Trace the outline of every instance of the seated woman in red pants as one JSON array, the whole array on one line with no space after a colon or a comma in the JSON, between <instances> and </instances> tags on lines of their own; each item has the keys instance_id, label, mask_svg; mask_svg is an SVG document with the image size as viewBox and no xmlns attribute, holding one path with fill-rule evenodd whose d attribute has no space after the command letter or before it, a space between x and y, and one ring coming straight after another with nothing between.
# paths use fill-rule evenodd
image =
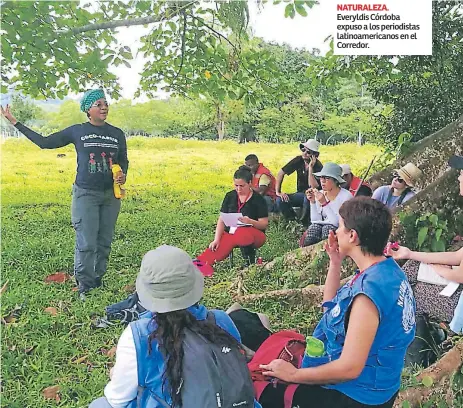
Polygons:
<instances>
[{"instance_id":1,"label":"seated woman in red pants","mask_svg":"<svg viewBox=\"0 0 463 408\"><path fill-rule=\"evenodd\" d=\"M238 227L234 230L226 227L220 216L218 219L214 239L206 250L201 254L197 258L194 262L200 270L205 276L211 276L214 272L212 267L215 262L225 259L235 247L240 247L247 264L255 263L255 250L260 247L265 243L266 237L264 232L268 225L268 214L267 205L264 199L260 194L254 193L251 187L252 174L249 168L242 166L234 173L234 189L226 194L220 211L223 213L240 213L244 216L239 220L243 223L252 225Z\"/></svg>"}]
</instances>

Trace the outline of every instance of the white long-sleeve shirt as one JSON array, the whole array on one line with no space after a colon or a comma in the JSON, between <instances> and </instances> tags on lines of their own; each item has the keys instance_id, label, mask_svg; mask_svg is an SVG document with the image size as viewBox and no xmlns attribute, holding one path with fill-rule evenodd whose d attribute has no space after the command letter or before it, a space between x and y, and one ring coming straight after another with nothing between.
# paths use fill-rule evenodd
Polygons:
<instances>
[{"instance_id":1,"label":"white long-sleeve shirt","mask_svg":"<svg viewBox=\"0 0 463 408\"><path fill-rule=\"evenodd\" d=\"M316 201L310 204L310 208L311 222L315 224L328 224L336 226L339 226L339 210L342 204L349 199L353 198L352 194L348 190L341 188L336 198L323 207Z\"/></svg>"},{"instance_id":2,"label":"white long-sleeve shirt","mask_svg":"<svg viewBox=\"0 0 463 408\"><path fill-rule=\"evenodd\" d=\"M127 326L119 339L117 346L117 356L111 379L104 389L104 394L112 408L126 408L129 403L137 397L138 387L138 377L136 351L133 335L130 326Z\"/></svg>"}]
</instances>

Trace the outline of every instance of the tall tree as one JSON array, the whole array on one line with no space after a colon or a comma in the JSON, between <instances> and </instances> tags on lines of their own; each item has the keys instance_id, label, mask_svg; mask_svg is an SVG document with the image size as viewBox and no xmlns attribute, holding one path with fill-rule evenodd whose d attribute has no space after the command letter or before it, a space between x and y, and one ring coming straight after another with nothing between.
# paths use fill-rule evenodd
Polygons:
<instances>
[{"instance_id":1,"label":"tall tree","mask_svg":"<svg viewBox=\"0 0 463 408\"><path fill-rule=\"evenodd\" d=\"M463 2L433 1L433 54L429 56L357 56L334 56L332 51L312 64L307 71L308 76L326 84L332 84L344 77L355 76L361 84L365 81L374 98L393 107L391 115L383 120L383 140L398 142L399 135L406 132L411 134L414 141L419 140L445 126L459 117L462 113L463 95L460 88L463 81L463 32L462 28Z\"/></svg>"},{"instance_id":2,"label":"tall tree","mask_svg":"<svg viewBox=\"0 0 463 408\"><path fill-rule=\"evenodd\" d=\"M143 92L149 96L161 88L174 94L187 96L205 94L218 101L241 98L247 103L253 103L256 96L271 75L268 64L269 54L264 50L255 49L247 53L243 52L243 42L248 40L247 26L249 21L248 2L231 0L210 2L173 0L165 1L147 1L131 0L127 2L117 1L82 4L78 2L31 1L2 2L2 30L6 31L2 37L2 86L14 84L19 91L32 96L63 97L70 91L79 92L96 85L104 86L113 97L119 97L121 89L116 77L107 70L109 66L123 64L130 66L132 51L116 39L117 27L146 25L150 31L140 39L142 45L139 51L148 61L143 70L139 92ZM296 14L307 15L306 9L314 5L314 1L291 0L286 7L286 14L293 18Z\"/></svg>"}]
</instances>

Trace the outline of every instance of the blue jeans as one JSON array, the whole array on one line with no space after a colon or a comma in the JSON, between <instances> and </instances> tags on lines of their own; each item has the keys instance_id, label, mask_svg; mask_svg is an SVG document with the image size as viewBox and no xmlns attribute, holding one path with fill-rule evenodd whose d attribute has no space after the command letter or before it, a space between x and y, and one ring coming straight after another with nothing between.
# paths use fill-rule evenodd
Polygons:
<instances>
[{"instance_id":1,"label":"blue jeans","mask_svg":"<svg viewBox=\"0 0 463 408\"><path fill-rule=\"evenodd\" d=\"M107 397L100 397L92 402L89 406L88 408L112 408L112 407L108 402L106 398Z\"/></svg>"},{"instance_id":2,"label":"blue jeans","mask_svg":"<svg viewBox=\"0 0 463 408\"><path fill-rule=\"evenodd\" d=\"M460 295L459 301L455 310L453 318L450 324L450 328L453 332L458 333L463 333L463 291Z\"/></svg>"},{"instance_id":3,"label":"blue jeans","mask_svg":"<svg viewBox=\"0 0 463 408\"><path fill-rule=\"evenodd\" d=\"M300 207L304 208L304 206L310 208L304 192L297 192L292 194L288 194L289 200L288 202L284 202L279 196L277 199L276 204L279 210L284 217L289 220L293 220L296 219L296 215L292 207Z\"/></svg>"},{"instance_id":4,"label":"blue jeans","mask_svg":"<svg viewBox=\"0 0 463 408\"><path fill-rule=\"evenodd\" d=\"M263 197L267 204L268 211L269 213L274 212L278 212L278 207L276 203L277 202L273 200L272 197L265 195Z\"/></svg>"},{"instance_id":5,"label":"blue jeans","mask_svg":"<svg viewBox=\"0 0 463 408\"><path fill-rule=\"evenodd\" d=\"M115 199L112 188L104 191L85 189L73 185L71 216L72 224L76 233L76 240L74 262L74 274L79 287L79 292L83 293L95 287L100 286L102 277L106 271L109 256L116 222L119 214L121 203L120 199Z\"/></svg>"}]
</instances>

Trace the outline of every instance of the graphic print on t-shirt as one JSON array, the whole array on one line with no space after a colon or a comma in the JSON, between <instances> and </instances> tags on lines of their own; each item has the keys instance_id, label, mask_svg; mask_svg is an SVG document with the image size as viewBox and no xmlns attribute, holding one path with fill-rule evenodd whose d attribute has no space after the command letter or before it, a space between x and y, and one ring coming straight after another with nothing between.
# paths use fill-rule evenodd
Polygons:
<instances>
[{"instance_id":1,"label":"graphic print on t-shirt","mask_svg":"<svg viewBox=\"0 0 463 408\"><path fill-rule=\"evenodd\" d=\"M91 173L95 173L96 171L96 162L94 158L95 154L94 153L90 153L89 156L89 172Z\"/></svg>"},{"instance_id":2,"label":"graphic print on t-shirt","mask_svg":"<svg viewBox=\"0 0 463 408\"><path fill-rule=\"evenodd\" d=\"M101 152L100 157L101 155L101 161L96 162L95 157L95 153L90 153L89 156L89 172L92 173L101 172L106 173L111 171L114 153L110 151L110 155L108 159L109 160L106 160L107 154L106 152Z\"/></svg>"}]
</instances>

